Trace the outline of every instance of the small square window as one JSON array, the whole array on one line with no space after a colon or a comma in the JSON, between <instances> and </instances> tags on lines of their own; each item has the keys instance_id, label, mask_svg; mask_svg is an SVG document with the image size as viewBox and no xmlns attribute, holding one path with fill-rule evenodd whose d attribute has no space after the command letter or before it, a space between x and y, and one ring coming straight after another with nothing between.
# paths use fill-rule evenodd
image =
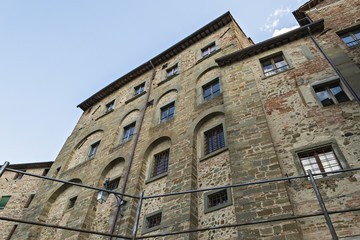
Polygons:
<instances>
[{"instance_id":1,"label":"small square window","mask_svg":"<svg viewBox=\"0 0 360 240\"><path fill-rule=\"evenodd\" d=\"M281 72L286 70L290 67L289 66L284 57L282 54L278 54L280 55L276 55L273 57L262 60L261 59L261 63L263 70L265 76L270 76L279 72Z\"/></svg>"},{"instance_id":2,"label":"small square window","mask_svg":"<svg viewBox=\"0 0 360 240\"><path fill-rule=\"evenodd\" d=\"M166 70L167 74L167 78L168 77L178 74L178 66L176 63L176 65Z\"/></svg>"},{"instance_id":3,"label":"small square window","mask_svg":"<svg viewBox=\"0 0 360 240\"><path fill-rule=\"evenodd\" d=\"M223 189L221 190L217 190L205 193L204 195L204 199L205 207L204 209L205 213L217 210L228 206L232 204L231 194L230 189Z\"/></svg>"},{"instance_id":4,"label":"small square window","mask_svg":"<svg viewBox=\"0 0 360 240\"><path fill-rule=\"evenodd\" d=\"M0 210L5 208L5 207L9 200L11 196L2 196L0 202Z\"/></svg>"},{"instance_id":5,"label":"small square window","mask_svg":"<svg viewBox=\"0 0 360 240\"><path fill-rule=\"evenodd\" d=\"M135 96L136 96L142 93L143 91L144 93L145 83L142 83L142 84L135 87Z\"/></svg>"},{"instance_id":6,"label":"small square window","mask_svg":"<svg viewBox=\"0 0 360 240\"><path fill-rule=\"evenodd\" d=\"M203 87L203 93L204 101L206 101L220 94L220 86L219 81L217 78L216 80L209 83L204 86Z\"/></svg>"},{"instance_id":7,"label":"small square window","mask_svg":"<svg viewBox=\"0 0 360 240\"><path fill-rule=\"evenodd\" d=\"M170 104L166 106L161 108L161 117L160 121L163 122L164 122L174 117L175 105L174 101L173 103Z\"/></svg>"},{"instance_id":8,"label":"small square window","mask_svg":"<svg viewBox=\"0 0 360 240\"><path fill-rule=\"evenodd\" d=\"M106 113L108 113L112 111L114 107L114 103L115 101L114 100L110 102L111 103L106 104Z\"/></svg>"},{"instance_id":9,"label":"small square window","mask_svg":"<svg viewBox=\"0 0 360 240\"><path fill-rule=\"evenodd\" d=\"M15 180L21 180L23 178L24 174L25 173L16 173L14 179ZM19 171L26 172L26 169L22 169Z\"/></svg>"},{"instance_id":10,"label":"small square window","mask_svg":"<svg viewBox=\"0 0 360 240\"><path fill-rule=\"evenodd\" d=\"M323 84L319 86L315 86L313 87L315 92L316 93L318 98L323 106L328 106L351 100L349 98L342 88L339 82L331 82L333 83Z\"/></svg>"},{"instance_id":11,"label":"small square window","mask_svg":"<svg viewBox=\"0 0 360 240\"><path fill-rule=\"evenodd\" d=\"M222 124L219 125L209 130L204 133L204 139L205 155L209 154L217 150L225 147L225 140L224 135L223 128Z\"/></svg>"},{"instance_id":12,"label":"small square window","mask_svg":"<svg viewBox=\"0 0 360 240\"><path fill-rule=\"evenodd\" d=\"M76 197L71 198L69 201L68 209L70 209L74 207L77 199L77 195Z\"/></svg>"},{"instance_id":13,"label":"small square window","mask_svg":"<svg viewBox=\"0 0 360 240\"><path fill-rule=\"evenodd\" d=\"M120 180L120 177L119 177L117 178L116 178L110 181L109 182L107 186L107 189L110 190L114 190L118 188Z\"/></svg>"},{"instance_id":14,"label":"small square window","mask_svg":"<svg viewBox=\"0 0 360 240\"><path fill-rule=\"evenodd\" d=\"M205 57L216 51L216 47L215 43L212 43L212 44L204 48L203 48L201 52L202 52L202 57Z\"/></svg>"},{"instance_id":15,"label":"small square window","mask_svg":"<svg viewBox=\"0 0 360 240\"><path fill-rule=\"evenodd\" d=\"M31 194L28 199L24 207L24 208L28 208L30 205L35 196L35 194Z\"/></svg>"},{"instance_id":16,"label":"small square window","mask_svg":"<svg viewBox=\"0 0 360 240\"><path fill-rule=\"evenodd\" d=\"M167 172L168 170L169 153L169 149L154 155L154 162L152 170L151 177L155 177L159 175Z\"/></svg>"},{"instance_id":17,"label":"small square window","mask_svg":"<svg viewBox=\"0 0 360 240\"><path fill-rule=\"evenodd\" d=\"M314 149L297 153L298 156L302 166L305 173L310 169L313 173L319 173L339 170L343 168L342 167L331 145L327 146L321 147ZM319 178L324 177L327 175L325 174L322 175L314 176L314 178Z\"/></svg>"},{"instance_id":18,"label":"small square window","mask_svg":"<svg viewBox=\"0 0 360 240\"><path fill-rule=\"evenodd\" d=\"M131 124L125 127L124 126L124 131L123 142L130 140L133 137L135 128L136 122L135 122Z\"/></svg>"},{"instance_id":19,"label":"small square window","mask_svg":"<svg viewBox=\"0 0 360 240\"><path fill-rule=\"evenodd\" d=\"M97 142L91 145L90 150L88 157L88 159L92 159L94 158L100 143L100 141Z\"/></svg>"},{"instance_id":20,"label":"small square window","mask_svg":"<svg viewBox=\"0 0 360 240\"><path fill-rule=\"evenodd\" d=\"M360 44L360 29L356 29L340 35L341 39L350 47L355 46Z\"/></svg>"},{"instance_id":21,"label":"small square window","mask_svg":"<svg viewBox=\"0 0 360 240\"><path fill-rule=\"evenodd\" d=\"M157 226L160 226L161 222L162 213L158 213L158 214L153 215L146 218L147 226L145 226L149 229L153 228Z\"/></svg>"}]
</instances>

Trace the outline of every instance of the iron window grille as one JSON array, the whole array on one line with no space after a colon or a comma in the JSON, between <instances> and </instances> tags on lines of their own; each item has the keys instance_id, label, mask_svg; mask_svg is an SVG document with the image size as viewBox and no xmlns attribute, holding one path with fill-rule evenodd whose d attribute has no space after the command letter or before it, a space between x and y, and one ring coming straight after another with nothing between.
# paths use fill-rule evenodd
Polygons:
<instances>
[{"instance_id":1,"label":"iron window grille","mask_svg":"<svg viewBox=\"0 0 360 240\"><path fill-rule=\"evenodd\" d=\"M322 147L307 151L299 153L298 154L301 164L305 173L310 169L314 174L319 173L339 170L343 169L332 147L330 146L326 146ZM325 174L321 175L314 176L314 178L319 178L328 176Z\"/></svg>"},{"instance_id":2,"label":"iron window grille","mask_svg":"<svg viewBox=\"0 0 360 240\"><path fill-rule=\"evenodd\" d=\"M204 48L203 50L202 48L202 56L205 57L216 51L216 46L214 42L213 44L209 45L209 46Z\"/></svg>"},{"instance_id":3,"label":"iron window grille","mask_svg":"<svg viewBox=\"0 0 360 240\"><path fill-rule=\"evenodd\" d=\"M151 177L154 177L167 172L168 170L169 153L169 149L154 155L154 163L152 171Z\"/></svg>"},{"instance_id":4,"label":"iron window grille","mask_svg":"<svg viewBox=\"0 0 360 240\"><path fill-rule=\"evenodd\" d=\"M135 122L125 127L124 128L124 133L123 140L124 142L129 140L133 138L131 137L133 137L136 124Z\"/></svg>"},{"instance_id":5,"label":"iron window grille","mask_svg":"<svg viewBox=\"0 0 360 240\"><path fill-rule=\"evenodd\" d=\"M77 195L76 197L71 198L69 201L68 209L70 209L74 207L77 199Z\"/></svg>"},{"instance_id":6,"label":"iron window grille","mask_svg":"<svg viewBox=\"0 0 360 240\"><path fill-rule=\"evenodd\" d=\"M225 147L225 140L224 135L223 128L222 124L219 125L209 130L204 133L205 143L205 155L213 152L224 147Z\"/></svg>"},{"instance_id":7,"label":"iron window grille","mask_svg":"<svg viewBox=\"0 0 360 240\"><path fill-rule=\"evenodd\" d=\"M106 187L106 189L110 190L114 190L118 188L120 180L120 177L114 179L110 181L109 181Z\"/></svg>"},{"instance_id":8,"label":"iron window grille","mask_svg":"<svg viewBox=\"0 0 360 240\"><path fill-rule=\"evenodd\" d=\"M100 142L100 141L97 142L91 145L90 151L88 157L88 159L93 159L98 149Z\"/></svg>"},{"instance_id":9,"label":"iron window grille","mask_svg":"<svg viewBox=\"0 0 360 240\"><path fill-rule=\"evenodd\" d=\"M5 208L5 207L9 200L11 196L2 196L0 202L0 210Z\"/></svg>"},{"instance_id":10,"label":"iron window grille","mask_svg":"<svg viewBox=\"0 0 360 240\"><path fill-rule=\"evenodd\" d=\"M6 239L6 240L10 240L12 237L15 231L18 226L19 225L14 225L11 230L7 238Z\"/></svg>"},{"instance_id":11,"label":"iron window grille","mask_svg":"<svg viewBox=\"0 0 360 240\"><path fill-rule=\"evenodd\" d=\"M146 228L147 227L149 229L153 228L160 225L161 223L162 213L158 213L158 214L153 215L146 218L147 224Z\"/></svg>"},{"instance_id":12,"label":"iron window grille","mask_svg":"<svg viewBox=\"0 0 360 240\"><path fill-rule=\"evenodd\" d=\"M359 29L352 31L345 34L340 35L341 39L345 42L346 45L350 47L354 46L359 45L360 41L360 29Z\"/></svg>"},{"instance_id":13,"label":"iron window grille","mask_svg":"<svg viewBox=\"0 0 360 240\"><path fill-rule=\"evenodd\" d=\"M219 94L220 94L220 86L219 81L217 78L216 80L204 86L203 87L203 93L204 101L206 101L214 97Z\"/></svg>"},{"instance_id":14,"label":"iron window grille","mask_svg":"<svg viewBox=\"0 0 360 240\"><path fill-rule=\"evenodd\" d=\"M35 196L35 194L31 194L28 199L24 207L24 208L28 208L30 205Z\"/></svg>"},{"instance_id":15,"label":"iron window grille","mask_svg":"<svg viewBox=\"0 0 360 240\"><path fill-rule=\"evenodd\" d=\"M170 104L162 108L161 109L161 120L159 121L164 122L174 117L175 105L174 101L173 103Z\"/></svg>"},{"instance_id":16,"label":"iron window grille","mask_svg":"<svg viewBox=\"0 0 360 240\"><path fill-rule=\"evenodd\" d=\"M144 83L136 87L135 88L135 96L139 95L140 93L144 92L145 84L146 83Z\"/></svg>"},{"instance_id":17,"label":"iron window grille","mask_svg":"<svg viewBox=\"0 0 360 240\"><path fill-rule=\"evenodd\" d=\"M270 76L283 71L287 70L289 67L289 66L284 57L282 54L262 60L261 63L263 70L265 76Z\"/></svg>"},{"instance_id":18,"label":"iron window grille","mask_svg":"<svg viewBox=\"0 0 360 240\"><path fill-rule=\"evenodd\" d=\"M116 101L111 101L110 103L106 104L106 113L108 113L113 110L114 106L114 102Z\"/></svg>"},{"instance_id":19,"label":"iron window grille","mask_svg":"<svg viewBox=\"0 0 360 240\"><path fill-rule=\"evenodd\" d=\"M208 195L208 208L214 207L228 202L228 198L227 191L226 189L219 191L215 193Z\"/></svg>"},{"instance_id":20,"label":"iron window grille","mask_svg":"<svg viewBox=\"0 0 360 240\"><path fill-rule=\"evenodd\" d=\"M170 68L166 71L167 73L167 77L168 77L178 74L178 66L176 63L176 65Z\"/></svg>"},{"instance_id":21,"label":"iron window grille","mask_svg":"<svg viewBox=\"0 0 360 240\"><path fill-rule=\"evenodd\" d=\"M349 97L347 95L340 85L340 83L339 82L335 82L324 85L318 86L314 86L314 90L317 95L318 98L323 106L328 106L336 104L343 102L350 101Z\"/></svg>"},{"instance_id":22,"label":"iron window grille","mask_svg":"<svg viewBox=\"0 0 360 240\"><path fill-rule=\"evenodd\" d=\"M14 176L14 180L21 180L23 178L24 174L22 173L16 173L15 178ZM26 169L24 169L20 171L26 172Z\"/></svg>"}]
</instances>

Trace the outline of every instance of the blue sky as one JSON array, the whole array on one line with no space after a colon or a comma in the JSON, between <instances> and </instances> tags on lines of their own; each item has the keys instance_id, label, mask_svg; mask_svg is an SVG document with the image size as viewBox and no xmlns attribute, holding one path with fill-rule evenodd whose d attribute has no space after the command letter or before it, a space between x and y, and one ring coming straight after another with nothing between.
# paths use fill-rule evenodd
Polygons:
<instances>
[{"instance_id":1,"label":"blue sky","mask_svg":"<svg viewBox=\"0 0 360 240\"><path fill-rule=\"evenodd\" d=\"M229 0L218 1L206 0L193 1L185 0L176 2L159 0L148 1L90 0L10 0L0 0L0 100L2 104L0 123L1 139L0 165L5 161L16 163L47 161L54 160L82 113L81 109L75 108L78 104L105 86L158 54L229 10L248 37L252 38L255 43L271 38L274 34L298 26L291 13L303 4L306 0L255 0L251 1Z\"/></svg>"}]
</instances>

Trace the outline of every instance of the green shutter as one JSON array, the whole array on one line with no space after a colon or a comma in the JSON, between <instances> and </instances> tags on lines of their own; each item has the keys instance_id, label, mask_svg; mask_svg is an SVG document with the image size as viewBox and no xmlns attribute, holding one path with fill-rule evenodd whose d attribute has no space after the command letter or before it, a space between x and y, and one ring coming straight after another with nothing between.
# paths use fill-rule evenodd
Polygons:
<instances>
[{"instance_id":1,"label":"green shutter","mask_svg":"<svg viewBox=\"0 0 360 240\"><path fill-rule=\"evenodd\" d=\"M4 209L11 196L2 196L1 200L0 201L0 209Z\"/></svg>"}]
</instances>

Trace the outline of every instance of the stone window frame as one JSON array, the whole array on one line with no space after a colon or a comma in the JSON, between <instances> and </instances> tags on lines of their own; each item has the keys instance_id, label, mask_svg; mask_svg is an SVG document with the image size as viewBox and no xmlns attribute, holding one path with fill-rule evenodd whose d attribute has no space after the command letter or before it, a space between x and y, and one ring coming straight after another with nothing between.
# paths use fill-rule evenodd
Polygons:
<instances>
[{"instance_id":1,"label":"stone window frame","mask_svg":"<svg viewBox=\"0 0 360 240\"><path fill-rule=\"evenodd\" d=\"M198 49L197 54L197 63L201 62L201 61L210 57L221 50L220 46L220 42L218 38L216 38L216 39L206 43L201 46L202 47ZM203 50L209 47L214 44L215 44L216 50L212 52L204 57L202 56Z\"/></svg>"},{"instance_id":2,"label":"stone window frame","mask_svg":"<svg viewBox=\"0 0 360 240\"><path fill-rule=\"evenodd\" d=\"M6 209L5 208L9 201L12 196L13 195L3 195L5 196L1 196L0 201L0 203L4 204L0 207L0 210ZM4 199L2 198L7 198L6 202L2 200Z\"/></svg>"},{"instance_id":3,"label":"stone window frame","mask_svg":"<svg viewBox=\"0 0 360 240\"><path fill-rule=\"evenodd\" d=\"M155 125L165 124L166 123L171 122L174 118L175 120L176 115L177 97L176 95L176 97L168 101L157 107L155 115ZM175 107L174 114L174 116L172 118L165 121L161 122L161 109L173 103Z\"/></svg>"},{"instance_id":4,"label":"stone window frame","mask_svg":"<svg viewBox=\"0 0 360 240\"><path fill-rule=\"evenodd\" d=\"M141 235L142 234L144 234L155 231L161 228L162 227L163 219L163 210L161 209L145 215L143 218L143 222ZM161 221L160 225L158 225L154 227L148 228L147 219L150 217L157 215L157 214L161 214Z\"/></svg>"},{"instance_id":5,"label":"stone window frame","mask_svg":"<svg viewBox=\"0 0 360 240\"><path fill-rule=\"evenodd\" d=\"M229 188L225 188L227 189L212 190L214 191L205 192L204 195L204 212L205 214L211 212L216 211L223 208L227 207L233 204L231 192L231 189ZM223 191L226 190L228 200L226 203L222 203L222 204L211 207L208 207L209 203L209 196L215 194L219 192Z\"/></svg>"},{"instance_id":6,"label":"stone window frame","mask_svg":"<svg viewBox=\"0 0 360 240\"><path fill-rule=\"evenodd\" d=\"M106 104L105 105L106 110L105 108L105 114L109 114L110 112L114 111L115 101L115 99L113 99L113 100L109 102Z\"/></svg>"},{"instance_id":7,"label":"stone window frame","mask_svg":"<svg viewBox=\"0 0 360 240\"><path fill-rule=\"evenodd\" d=\"M78 195L73 195L75 196L70 197L67 204L66 209L66 211L74 209L75 205L76 207L76 203L78 200Z\"/></svg>"},{"instance_id":8,"label":"stone window frame","mask_svg":"<svg viewBox=\"0 0 360 240\"><path fill-rule=\"evenodd\" d=\"M172 148L168 147L164 149L160 151L159 151L152 155L151 163L149 168L148 171L148 178L145 182L145 184L147 184L162 178L168 175L171 156L171 149ZM166 151L169 151L169 155L168 158L169 158L167 167L167 171L162 173L155 176L152 176L152 174L154 167L155 155L159 154Z\"/></svg>"},{"instance_id":9,"label":"stone window frame","mask_svg":"<svg viewBox=\"0 0 360 240\"><path fill-rule=\"evenodd\" d=\"M134 121L128 124L123 127L122 128L120 132L120 143L124 143L132 140L134 136L135 135L136 135L135 129L136 131L136 125L137 121ZM134 125L134 130L133 134L131 138L126 138L128 139L124 141L124 135L126 131L124 130L128 127L132 127L130 126Z\"/></svg>"},{"instance_id":10,"label":"stone window frame","mask_svg":"<svg viewBox=\"0 0 360 240\"><path fill-rule=\"evenodd\" d=\"M113 184L111 183L118 179L118 184L117 182L118 186L116 188L110 189L108 185L107 188L109 190L110 190L114 191L119 188L120 183L121 179L121 175L119 175L114 177L110 179L109 180L109 184Z\"/></svg>"},{"instance_id":11,"label":"stone window frame","mask_svg":"<svg viewBox=\"0 0 360 240\"><path fill-rule=\"evenodd\" d=\"M219 74L212 78L211 78L205 82L200 86L198 87L197 92L197 102L199 105L204 103L209 102L217 97L222 95L223 91L223 85L221 77L221 75ZM208 85L216 81L220 82L219 83L220 93L214 97L206 101L204 99L204 93L203 88Z\"/></svg>"},{"instance_id":12,"label":"stone window frame","mask_svg":"<svg viewBox=\"0 0 360 240\"><path fill-rule=\"evenodd\" d=\"M174 78L179 75L180 75L181 71L181 60L179 60L175 62L170 65L168 65L163 71L162 69L162 73L161 82L157 85L160 85ZM169 70L175 67L176 65L178 69L178 71L177 73L172 75L168 77L167 74Z\"/></svg>"},{"instance_id":13,"label":"stone window frame","mask_svg":"<svg viewBox=\"0 0 360 240\"><path fill-rule=\"evenodd\" d=\"M338 82L340 86L343 90L349 99L349 101L351 101L353 100L353 96L351 94L348 89L342 82L338 77L333 77L323 80L319 81L309 84L310 88L310 91L316 101L316 102L319 106L323 108L328 107L335 106L343 103L337 103L337 100L334 104L327 106L323 106L314 89L314 88L319 87L323 85L329 85L333 83ZM345 103L347 102L343 102Z\"/></svg>"},{"instance_id":14,"label":"stone window frame","mask_svg":"<svg viewBox=\"0 0 360 240\"><path fill-rule=\"evenodd\" d=\"M354 32L360 31L360 25L355 25L348 28L341 30L335 33L340 37L342 43L346 45L347 47L351 48L360 47L360 38L356 37L354 34ZM354 40L353 42L357 43L353 45L348 45L348 43L347 43L343 40L343 36L346 36L344 35L351 36Z\"/></svg>"},{"instance_id":15,"label":"stone window frame","mask_svg":"<svg viewBox=\"0 0 360 240\"><path fill-rule=\"evenodd\" d=\"M146 89L148 88L149 81L147 80L145 80L140 83L132 87L129 94L128 98L125 102L125 104L127 104L132 101L144 95L147 91ZM135 94L135 89L140 86L143 85L144 83L144 91L136 95Z\"/></svg>"},{"instance_id":16,"label":"stone window frame","mask_svg":"<svg viewBox=\"0 0 360 240\"><path fill-rule=\"evenodd\" d=\"M90 144L89 145L89 146L84 157L84 161L82 162L89 161L95 159L95 157L98 153L101 141L101 139L97 139L99 140L94 141ZM90 155L90 152L95 144L97 144L98 145L96 150L94 154L93 153L93 157L90 158L89 153Z\"/></svg>"},{"instance_id":17,"label":"stone window frame","mask_svg":"<svg viewBox=\"0 0 360 240\"><path fill-rule=\"evenodd\" d=\"M306 174L303 168L301 161L298 156L298 152L299 153L327 146L331 146L337 158L341 165L342 169L346 169L350 167L345 157L339 147L335 139L330 139L332 140L323 141L308 145L304 146L294 149L290 150L291 155L292 154L295 164L295 166L297 170L300 175L306 175ZM317 181L320 181L330 179L339 178L339 174L332 174L326 177L318 178L317 177ZM346 176L352 173L340 173L341 176Z\"/></svg>"},{"instance_id":18,"label":"stone window frame","mask_svg":"<svg viewBox=\"0 0 360 240\"><path fill-rule=\"evenodd\" d=\"M265 56L266 57L259 58L258 62L259 70L260 68L261 79L266 79L277 75L288 71L293 69L294 67L289 57L285 51L284 50L280 50L273 53ZM268 76L265 75L263 68L262 62L267 61L265 60L271 59L282 54L282 56L283 58L287 64L288 68L287 69L276 73Z\"/></svg>"},{"instance_id":19,"label":"stone window frame","mask_svg":"<svg viewBox=\"0 0 360 240\"><path fill-rule=\"evenodd\" d=\"M226 129L225 120L222 120L201 131L200 133L201 151L201 155L199 160L200 162L215 156L227 150L228 150L227 136ZM223 129L224 139L224 143L225 143L224 147L216 150L208 154L205 154L205 132L206 132L220 125L221 125Z\"/></svg>"}]
</instances>

